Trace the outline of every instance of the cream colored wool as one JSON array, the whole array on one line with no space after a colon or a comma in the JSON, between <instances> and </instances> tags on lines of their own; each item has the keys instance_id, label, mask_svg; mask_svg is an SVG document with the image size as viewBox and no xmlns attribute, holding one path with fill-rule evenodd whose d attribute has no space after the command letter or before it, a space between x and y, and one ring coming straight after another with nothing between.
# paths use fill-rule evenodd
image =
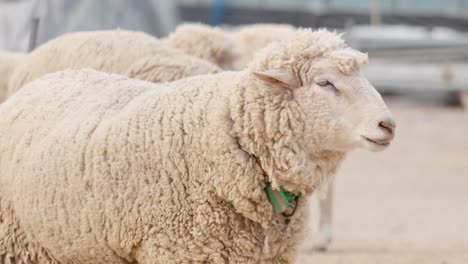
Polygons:
<instances>
[{"instance_id":1,"label":"cream colored wool","mask_svg":"<svg viewBox=\"0 0 468 264\"><path fill-rule=\"evenodd\" d=\"M237 70L244 69L253 58L254 54L259 50L263 48L273 41L278 41L287 39L293 36L296 32L296 28L290 25L284 24L258 24L244 25L233 31L229 31L207 25L196 23L186 23L181 25L165 40L168 45L181 50L186 53L209 61L216 64L225 69L233 69Z\"/></svg>"},{"instance_id":2,"label":"cream colored wool","mask_svg":"<svg viewBox=\"0 0 468 264\"><path fill-rule=\"evenodd\" d=\"M332 32L303 30L291 41L267 46L245 71L196 76L161 85L98 72L92 70L68 71L48 75L30 83L0 107L0 253L0 259L11 258L13 262L42 263L38 258L51 259L61 263L293 263L304 227L308 196L335 170L345 153L334 150L338 134L349 134L339 130L343 121L332 116L329 107L333 94L312 89L307 82L316 74L315 61L329 61L335 51L347 48L342 40ZM304 196L289 225L285 227L283 215L275 214L264 192L266 180L295 194L302 192ZM295 73L302 83L297 87L284 86L281 82L268 80L261 76L274 68ZM357 69L365 56L356 53L356 60L335 66L336 70L350 64ZM384 104L376 97L376 105Z\"/></svg>"},{"instance_id":3,"label":"cream colored wool","mask_svg":"<svg viewBox=\"0 0 468 264\"><path fill-rule=\"evenodd\" d=\"M211 74L221 72L221 69L217 66L207 61L181 53L176 55L159 54L154 56L141 59L131 66L124 75L133 78L154 82L156 83L172 81L191 76L206 74Z\"/></svg>"},{"instance_id":4,"label":"cream colored wool","mask_svg":"<svg viewBox=\"0 0 468 264\"><path fill-rule=\"evenodd\" d=\"M286 24L259 24L245 25L238 28L238 29L231 33L233 43L239 55L233 63L233 69L244 69L253 58L256 52L263 48L273 41L278 41L287 39L293 37L297 30L294 26Z\"/></svg>"},{"instance_id":5,"label":"cream colored wool","mask_svg":"<svg viewBox=\"0 0 468 264\"><path fill-rule=\"evenodd\" d=\"M217 27L213 27L199 23L184 23L176 28L176 30L167 37L164 41L170 46L178 49L188 54L211 62L225 69L232 69L232 63L236 56L230 34Z\"/></svg>"},{"instance_id":6,"label":"cream colored wool","mask_svg":"<svg viewBox=\"0 0 468 264\"><path fill-rule=\"evenodd\" d=\"M12 74L14 70L26 57L26 53L12 52L2 51L0 54L0 103L7 98L8 88L8 83Z\"/></svg>"},{"instance_id":7,"label":"cream colored wool","mask_svg":"<svg viewBox=\"0 0 468 264\"><path fill-rule=\"evenodd\" d=\"M141 32L134 32L122 30L112 30L108 31L97 31L68 33L50 41L33 50L28 57L15 71L11 79L9 86L9 96L17 91L25 84L30 81L49 73L55 72L67 69L74 69L91 68L105 72L121 74L125 73L131 65L139 59L163 53L169 55L181 53L178 51L166 46L159 40L151 36Z\"/></svg>"}]
</instances>

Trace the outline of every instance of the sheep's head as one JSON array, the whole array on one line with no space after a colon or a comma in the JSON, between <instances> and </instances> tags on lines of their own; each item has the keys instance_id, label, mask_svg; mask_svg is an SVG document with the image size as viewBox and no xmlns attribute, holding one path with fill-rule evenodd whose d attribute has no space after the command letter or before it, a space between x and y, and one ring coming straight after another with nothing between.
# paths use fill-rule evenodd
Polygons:
<instances>
[{"instance_id":1,"label":"sheep's head","mask_svg":"<svg viewBox=\"0 0 468 264\"><path fill-rule=\"evenodd\" d=\"M254 77L265 83L270 93L285 93L289 95L290 104L295 105L296 116L300 116L297 126L292 126L294 136L299 140L305 151L311 155L326 151L345 152L358 147L362 147L374 151L383 150L389 145L394 136L395 124L391 114L377 91L360 73L360 66L368 61L367 55L346 46L340 35L325 30L313 31L309 29L300 30L295 37L288 41L272 43L258 54L249 67Z\"/></svg>"},{"instance_id":2,"label":"sheep's head","mask_svg":"<svg viewBox=\"0 0 468 264\"><path fill-rule=\"evenodd\" d=\"M188 54L211 62L219 66L224 69L231 69L233 61L240 55L234 51L231 39L231 35L219 28L197 23L187 23L179 26L177 28L168 38L169 44L173 47L181 50Z\"/></svg>"},{"instance_id":3,"label":"sheep's head","mask_svg":"<svg viewBox=\"0 0 468 264\"><path fill-rule=\"evenodd\" d=\"M244 111L254 112L248 115L254 119L250 126L248 133L250 137L249 151L259 156L262 168L267 171L274 187L283 186L287 191L308 193L313 190L332 174L342 158L344 153L358 147L362 147L375 151L385 149L393 139L395 126L392 116L378 92L360 73L360 66L368 61L367 55L348 47L339 35L324 30L314 31L304 29L298 31L292 39L272 43L257 53L247 70L249 83L246 87L246 93L253 93L254 102L244 106Z\"/></svg>"}]
</instances>

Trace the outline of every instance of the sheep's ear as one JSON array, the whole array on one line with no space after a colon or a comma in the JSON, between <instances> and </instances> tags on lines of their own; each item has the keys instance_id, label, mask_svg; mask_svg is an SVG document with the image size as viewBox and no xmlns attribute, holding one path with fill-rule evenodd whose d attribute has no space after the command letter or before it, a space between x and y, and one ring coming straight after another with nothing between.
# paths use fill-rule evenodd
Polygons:
<instances>
[{"instance_id":1,"label":"sheep's ear","mask_svg":"<svg viewBox=\"0 0 468 264\"><path fill-rule=\"evenodd\" d=\"M288 87L289 88L297 88L301 86L300 81L297 77L283 70L275 69L271 69L273 70L269 70L258 72L260 71L253 71L254 75L263 81L264 81L270 84L277 85L283 85Z\"/></svg>"}]
</instances>

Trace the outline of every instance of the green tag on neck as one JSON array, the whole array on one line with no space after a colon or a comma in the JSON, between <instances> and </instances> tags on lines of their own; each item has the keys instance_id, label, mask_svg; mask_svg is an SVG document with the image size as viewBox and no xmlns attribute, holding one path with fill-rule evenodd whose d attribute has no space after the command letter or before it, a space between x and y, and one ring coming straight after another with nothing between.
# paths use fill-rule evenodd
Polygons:
<instances>
[{"instance_id":1,"label":"green tag on neck","mask_svg":"<svg viewBox=\"0 0 468 264\"><path fill-rule=\"evenodd\" d=\"M269 183L265 188L265 191L270 202L277 213L282 213L288 210L289 209L289 205L295 201L296 197L281 188L280 189L280 190L273 189ZM298 195L300 196L296 196L299 197L302 195Z\"/></svg>"}]
</instances>

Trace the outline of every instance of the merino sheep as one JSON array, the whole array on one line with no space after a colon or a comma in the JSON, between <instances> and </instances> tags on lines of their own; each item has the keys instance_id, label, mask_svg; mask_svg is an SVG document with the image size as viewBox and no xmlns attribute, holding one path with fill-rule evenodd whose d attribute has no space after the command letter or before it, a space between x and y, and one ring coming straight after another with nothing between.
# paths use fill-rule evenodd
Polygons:
<instances>
[{"instance_id":1,"label":"merino sheep","mask_svg":"<svg viewBox=\"0 0 468 264\"><path fill-rule=\"evenodd\" d=\"M133 78L154 82L156 83L172 81L191 76L206 74L211 74L221 72L221 69L217 66L207 61L181 53L181 54L172 55L160 54L154 56L141 59L132 65L124 75Z\"/></svg>"},{"instance_id":2,"label":"merino sheep","mask_svg":"<svg viewBox=\"0 0 468 264\"><path fill-rule=\"evenodd\" d=\"M184 23L177 28L165 41L172 47L179 49L186 53L209 61L225 69L232 69L239 70L245 68L252 59L256 52L271 42L286 39L293 36L296 30L293 26L285 24L258 24L244 25L233 31L224 30L217 27L213 27L199 23Z\"/></svg>"},{"instance_id":3,"label":"merino sheep","mask_svg":"<svg viewBox=\"0 0 468 264\"><path fill-rule=\"evenodd\" d=\"M164 41L170 46L178 49L188 54L211 62L225 69L232 69L232 63L237 55L235 50L229 33L217 27L213 27L199 23L184 23L176 28L176 30L167 37Z\"/></svg>"},{"instance_id":4,"label":"merino sheep","mask_svg":"<svg viewBox=\"0 0 468 264\"><path fill-rule=\"evenodd\" d=\"M308 196L334 172L347 151L359 147L375 150L383 150L393 138L394 124L391 115L380 95L359 72L360 65L367 62L367 55L348 48L340 37L327 31L300 30L291 40L271 44L260 52L246 70L191 77L162 85L89 70L68 71L47 75L28 84L0 108L0 259L12 262L33 263L43 262L64 263L292 263L304 228ZM279 214L275 212L264 191L267 186L270 191L280 188L292 195L303 194L303 198L282 205Z\"/></svg>"},{"instance_id":5,"label":"merino sheep","mask_svg":"<svg viewBox=\"0 0 468 264\"><path fill-rule=\"evenodd\" d=\"M233 44L239 54L235 59L235 60L232 64L233 69L244 69L253 58L255 53L272 42L290 38L294 36L297 30L294 26L286 24L270 24L266 23L264 24L259 24L245 25L238 28L238 29L231 33Z\"/></svg>"},{"instance_id":6,"label":"merino sheep","mask_svg":"<svg viewBox=\"0 0 468 264\"><path fill-rule=\"evenodd\" d=\"M91 68L105 72L121 74L125 73L130 65L143 58L159 54L172 55L176 55L181 52L167 47L159 40L151 36L141 32L134 32L122 30L111 30L107 31L79 32L65 34L44 44L32 51L24 62L17 67L11 78L9 86L9 95L13 94L29 81L36 79L46 74L67 69L72 69Z\"/></svg>"},{"instance_id":7,"label":"merino sheep","mask_svg":"<svg viewBox=\"0 0 468 264\"><path fill-rule=\"evenodd\" d=\"M8 83L13 72L16 67L25 59L26 55L25 53L14 52L10 52L2 51L0 54L0 103L7 98L8 88Z\"/></svg>"}]
</instances>

